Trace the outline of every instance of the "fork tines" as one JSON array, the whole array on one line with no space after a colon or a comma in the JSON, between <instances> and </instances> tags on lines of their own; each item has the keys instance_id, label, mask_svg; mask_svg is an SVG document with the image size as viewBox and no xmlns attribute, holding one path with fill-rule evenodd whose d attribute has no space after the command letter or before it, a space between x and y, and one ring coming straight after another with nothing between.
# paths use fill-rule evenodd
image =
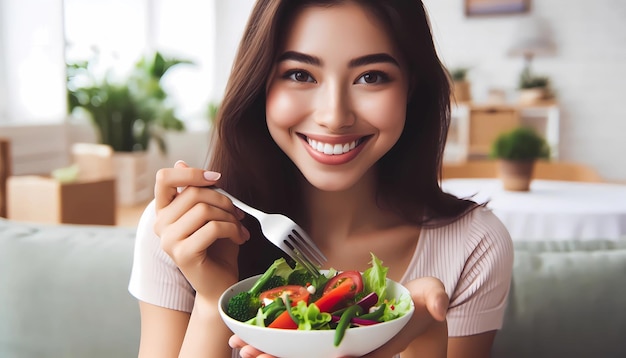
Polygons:
<instances>
[{"instance_id":1,"label":"fork tines","mask_svg":"<svg viewBox=\"0 0 626 358\"><path fill-rule=\"evenodd\" d=\"M319 269L327 260L323 253L314 245L310 244L308 240L312 240L307 237L302 235L297 230L292 230L291 234L288 235L289 240L285 239L284 242L291 250L293 254L291 255L294 260L300 264L317 277L319 274Z\"/></svg>"}]
</instances>

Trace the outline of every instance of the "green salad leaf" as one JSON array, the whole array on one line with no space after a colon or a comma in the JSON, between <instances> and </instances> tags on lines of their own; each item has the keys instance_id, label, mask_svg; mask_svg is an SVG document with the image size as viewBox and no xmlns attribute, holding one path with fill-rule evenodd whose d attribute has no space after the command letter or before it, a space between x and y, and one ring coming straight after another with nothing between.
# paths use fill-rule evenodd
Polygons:
<instances>
[{"instance_id":1,"label":"green salad leaf","mask_svg":"<svg viewBox=\"0 0 626 358\"><path fill-rule=\"evenodd\" d=\"M296 306L292 308L292 313L299 321L298 330L317 330L330 329L329 324L331 320L331 316L329 313L321 312L315 304L311 304L307 305L304 301L299 301Z\"/></svg>"},{"instance_id":2,"label":"green salad leaf","mask_svg":"<svg viewBox=\"0 0 626 358\"><path fill-rule=\"evenodd\" d=\"M370 253L372 259L370 263L371 267L365 270L362 275L363 279L364 287L364 292L368 293L375 292L378 296L379 300L377 305L381 305L387 296L387 289L386 280L387 276L388 268L382 265L384 263L379 259L372 253Z\"/></svg>"}]
</instances>

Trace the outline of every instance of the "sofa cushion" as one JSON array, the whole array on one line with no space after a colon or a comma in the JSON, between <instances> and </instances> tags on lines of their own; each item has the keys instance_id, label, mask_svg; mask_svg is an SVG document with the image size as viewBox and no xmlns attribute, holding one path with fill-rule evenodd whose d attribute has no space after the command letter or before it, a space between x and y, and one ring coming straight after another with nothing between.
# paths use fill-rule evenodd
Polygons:
<instances>
[{"instance_id":1,"label":"sofa cushion","mask_svg":"<svg viewBox=\"0 0 626 358\"><path fill-rule=\"evenodd\" d=\"M503 329L498 333L494 347L494 357L531 357L535 358L548 357L626 357L626 341L624 337L626 326L626 241L598 241L542 242L516 242L512 286Z\"/></svg>"},{"instance_id":2,"label":"sofa cushion","mask_svg":"<svg viewBox=\"0 0 626 358\"><path fill-rule=\"evenodd\" d=\"M0 318L0 357L90 357L137 357L140 327L137 301L128 293L127 286L131 268L134 240L134 229L104 226L58 225L34 225L0 219Z\"/></svg>"}]
</instances>

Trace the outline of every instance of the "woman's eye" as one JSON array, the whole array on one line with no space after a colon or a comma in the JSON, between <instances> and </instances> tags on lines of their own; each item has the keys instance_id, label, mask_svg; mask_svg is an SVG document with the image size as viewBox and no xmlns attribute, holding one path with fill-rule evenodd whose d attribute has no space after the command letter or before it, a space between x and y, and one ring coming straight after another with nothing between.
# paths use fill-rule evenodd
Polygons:
<instances>
[{"instance_id":1,"label":"woman's eye","mask_svg":"<svg viewBox=\"0 0 626 358\"><path fill-rule=\"evenodd\" d=\"M285 77L294 81L299 82L306 82L315 83L315 81L309 73L305 71L299 70L295 70L287 73L286 73Z\"/></svg>"},{"instance_id":2,"label":"woman's eye","mask_svg":"<svg viewBox=\"0 0 626 358\"><path fill-rule=\"evenodd\" d=\"M389 77L385 74L381 72L380 72L372 71L374 72L369 72L364 74L360 77L359 77L355 83L360 84L371 84L384 83L389 81Z\"/></svg>"}]
</instances>

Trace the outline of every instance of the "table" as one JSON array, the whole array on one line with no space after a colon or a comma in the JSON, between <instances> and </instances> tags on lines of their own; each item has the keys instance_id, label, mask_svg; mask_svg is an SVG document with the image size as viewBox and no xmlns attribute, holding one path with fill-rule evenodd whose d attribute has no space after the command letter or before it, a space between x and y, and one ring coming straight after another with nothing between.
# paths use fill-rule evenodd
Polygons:
<instances>
[{"instance_id":1,"label":"table","mask_svg":"<svg viewBox=\"0 0 626 358\"><path fill-rule=\"evenodd\" d=\"M585 240L604 239L615 240L626 239L626 185L603 183L591 183L543 180L532 180L530 192L505 191L499 179L485 179L447 179L442 182L443 190L460 197L469 197L478 202L488 202L487 206L498 216L510 232L513 240Z\"/></svg>"}]
</instances>

